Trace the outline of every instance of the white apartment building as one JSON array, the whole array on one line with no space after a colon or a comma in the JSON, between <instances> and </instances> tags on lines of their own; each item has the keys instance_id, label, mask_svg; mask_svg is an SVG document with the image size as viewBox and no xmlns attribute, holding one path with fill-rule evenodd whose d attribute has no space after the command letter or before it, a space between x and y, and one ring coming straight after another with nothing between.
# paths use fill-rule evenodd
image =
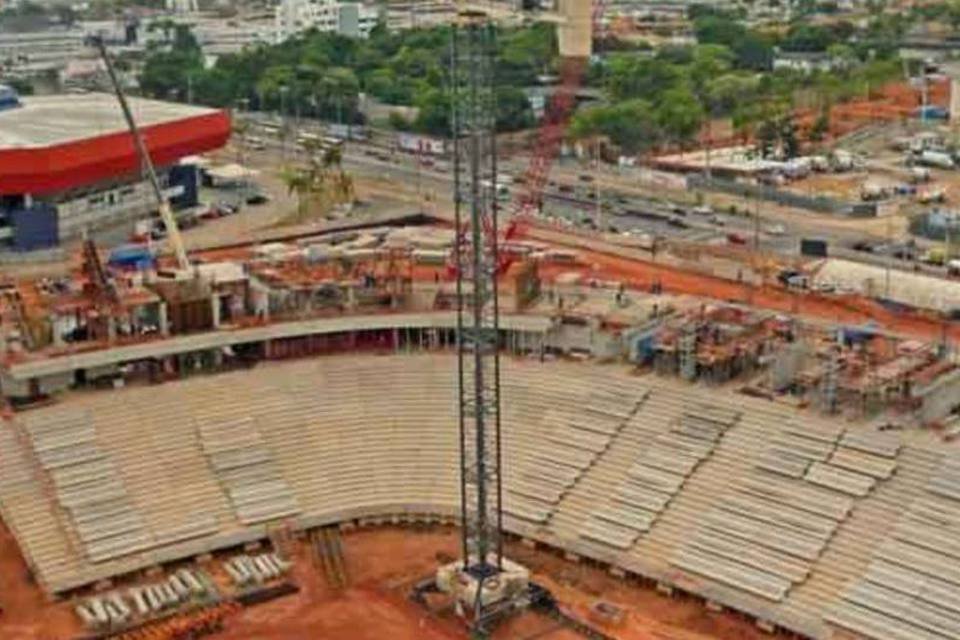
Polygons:
<instances>
[{"instance_id":1,"label":"white apartment building","mask_svg":"<svg viewBox=\"0 0 960 640\"><path fill-rule=\"evenodd\" d=\"M281 42L292 36L314 28L321 32L333 32L352 37L368 37L379 18L378 9L358 2L341 2L337 0L281 0L276 10L276 34L277 42Z\"/></svg>"}]
</instances>

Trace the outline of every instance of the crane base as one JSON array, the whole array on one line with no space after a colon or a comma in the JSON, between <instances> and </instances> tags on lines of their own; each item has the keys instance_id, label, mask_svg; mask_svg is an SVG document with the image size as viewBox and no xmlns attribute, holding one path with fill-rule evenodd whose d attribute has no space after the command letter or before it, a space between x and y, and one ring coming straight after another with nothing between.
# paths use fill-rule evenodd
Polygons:
<instances>
[{"instance_id":1,"label":"crane base","mask_svg":"<svg viewBox=\"0 0 960 640\"><path fill-rule=\"evenodd\" d=\"M478 563L465 567L463 560L439 567L436 574L436 586L438 590L453 597L457 604L458 610L467 618L486 618L489 612L515 610L525 607L529 602L530 573L527 568L504 557L501 570L497 570L491 557L491 562L478 570Z\"/></svg>"}]
</instances>

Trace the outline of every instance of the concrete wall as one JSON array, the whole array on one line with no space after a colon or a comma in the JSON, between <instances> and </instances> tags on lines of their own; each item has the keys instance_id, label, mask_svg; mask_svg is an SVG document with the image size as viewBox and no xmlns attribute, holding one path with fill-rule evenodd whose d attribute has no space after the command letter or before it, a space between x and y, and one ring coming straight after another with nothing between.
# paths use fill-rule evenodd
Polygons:
<instances>
[{"instance_id":1,"label":"concrete wall","mask_svg":"<svg viewBox=\"0 0 960 640\"><path fill-rule=\"evenodd\" d=\"M914 395L922 398L922 404L919 410L920 419L924 422L932 422L944 418L956 405L960 404L960 369L959 369L940 377L924 388L914 390Z\"/></svg>"}]
</instances>

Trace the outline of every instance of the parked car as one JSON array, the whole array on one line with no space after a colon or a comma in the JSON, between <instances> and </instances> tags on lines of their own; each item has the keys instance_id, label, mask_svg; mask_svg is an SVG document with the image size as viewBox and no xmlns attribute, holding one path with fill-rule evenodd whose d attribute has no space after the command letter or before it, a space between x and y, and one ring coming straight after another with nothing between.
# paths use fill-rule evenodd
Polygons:
<instances>
[{"instance_id":1,"label":"parked car","mask_svg":"<svg viewBox=\"0 0 960 640\"><path fill-rule=\"evenodd\" d=\"M251 205L260 205L265 204L270 201L269 195L262 193L253 193L255 194L248 195L246 199L246 204Z\"/></svg>"},{"instance_id":2,"label":"parked car","mask_svg":"<svg viewBox=\"0 0 960 640\"><path fill-rule=\"evenodd\" d=\"M734 232L727 234L727 240L730 244L743 245L747 244L747 238L743 234Z\"/></svg>"}]
</instances>

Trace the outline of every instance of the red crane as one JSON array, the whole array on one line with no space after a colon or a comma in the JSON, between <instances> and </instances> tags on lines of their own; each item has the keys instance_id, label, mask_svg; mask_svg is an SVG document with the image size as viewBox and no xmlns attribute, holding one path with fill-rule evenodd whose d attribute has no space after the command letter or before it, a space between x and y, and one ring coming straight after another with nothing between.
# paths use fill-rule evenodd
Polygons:
<instances>
[{"instance_id":1,"label":"red crane","mask_svg":"<svg viewBox=\"0 0 960 640\"><path fill-rule=\"evenodd\" d=\"M517 199L514 213L524 215L539 211L542 203L543 192L550 175L553 163L558 154L576 104L576 95L583 82L589 63L589 59L576 57L566 57L561 61L560 76L560 84L548 104L538 135L537 142L524 175L524 186ZM602 17L605 9L605 0L595 0L593 4L592 23L594 40L602 40L604 28Z\"/></svg>"}]
</instances>

